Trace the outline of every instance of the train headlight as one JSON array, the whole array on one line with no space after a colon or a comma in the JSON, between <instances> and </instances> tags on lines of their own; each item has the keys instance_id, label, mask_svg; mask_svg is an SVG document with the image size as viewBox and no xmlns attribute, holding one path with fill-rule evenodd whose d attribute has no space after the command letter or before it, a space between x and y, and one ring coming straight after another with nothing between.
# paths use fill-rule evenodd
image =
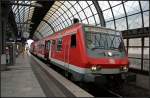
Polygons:
<instances>
[{"instance_id":1,"label":"train headlight","mask_svg":"<svg viewBox=\"0 0 150 98\"><path fill-rule=\"evenodd\" d=\"M128 70L127 66L123 66L122 65L121 70L124 71Z\"/></svg>"},{"instance_id":2,"label":"train headlight","mask_svg":"<svg viewBox=\"0 0 150 98\"><path fill-rule=\"evenodd\" d=\"M101 70L101 66L97 66L99 65L95 66L92 66L91 69L92 71L96 71Z\"/></svg>"},{"instance_id":3,"label":"train headlight","mask_svg":"<svg viewBox=\"0 0 150 98\"><path fill-rule=\"evenodd\" d=\"M112 52L108 52L108 56L112 56Z\"/></svg>"},{"instance_id":4,"label":"train headlight","mask_svg":"<svg viewBox=\"0 0 150 98\"><path fill-rule=\"evenodd\" d=\"M96 71L97 69L97 67L96 66L92 66L91 69L92 71Z\"/></svg>"},{"instance_id":5,"label":"train headlight","mask_svg":"<svg viewBox=\"0 0 150 98\"><path fill-rule=\"evenodd\" d=\"M127 70L128 69L125 65L123 68L123 70Z\"/></svg>"}]
</instances>

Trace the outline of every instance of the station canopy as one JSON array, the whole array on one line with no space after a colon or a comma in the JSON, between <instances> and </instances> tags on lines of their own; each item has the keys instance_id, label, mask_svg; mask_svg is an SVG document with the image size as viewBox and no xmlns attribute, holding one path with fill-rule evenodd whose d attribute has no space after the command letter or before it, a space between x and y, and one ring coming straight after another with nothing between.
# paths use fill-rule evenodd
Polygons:
<instances>
[{"instance_id":1,"label":"station canopy","mask_svg":"<svg viewBox=\"0 0 150 98\"><path fill-rule=\"evenodd\" d=\"M131 29L135 29L140 28L149 27L149 11L150 13L149 6L149 1L55 1L41 21L38 25L35 31L33 36L39 39L54 33L73 24L73 20L74 18L78 18L80 23L88 24L92 24L97 26L101 26L122 31ZM34 7L28 6L23 6L21 7L16 5L12 5L13 11L16 15L16 20L18 28L24 28L25 30L29 30L30 28L31 21L32 15L34 11ZM33 4L37 2L35 1L18 1L21 3L29 4ZM22 21L27 23L25 24L21 24ZM20 10L16 9L19 8Z\"/></svg>"},{"instance_id":2,"label":"station canopy","mask_svg":"<svg viewBox=\"0 0 150 98\"><path fill-rule=\"evenodd\" d=\"M14 1L13 4L12 9L15 16L15 20L17 25L18 31L19 32L29 32L30 28L30 24L33 24L31 21L33 14L35 6L34 8L34 6L36 3L36 1Z\"/></svg>"}]
</instances>

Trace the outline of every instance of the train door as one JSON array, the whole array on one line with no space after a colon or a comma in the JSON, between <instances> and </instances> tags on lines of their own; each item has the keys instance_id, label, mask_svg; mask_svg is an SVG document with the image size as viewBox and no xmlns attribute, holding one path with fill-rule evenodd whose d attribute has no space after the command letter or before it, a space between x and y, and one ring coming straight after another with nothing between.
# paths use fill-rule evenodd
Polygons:
<instances>
[{"instance_id":1,"label":"train door","mask_svg":"<svg viewBox=\"0 0 150 98\"><path fill-rule=\"evenodd\" d=\"M49 60L49 52L51 51L50 47L51 43L49 39L48 41L45 41L45 45L44 54L45 59Z\"/></svg>"},{"instance_id":2,"label":"train door","mask_svg":"<svg viewBox=\"0 0 150 98\"><path fill-rule=\"evenodd\" d=\"M69 54L70 50L69 52L70 48L70 35L66 36L65 35L64 42L64 63L65 69L66 71L65 76L68 76L69 68Z\"/></svg>"},{"instance_id":3,"label":"train door","mask_svg":"<svg viewBox=\"0 0 150 98\"><path fill-rule=\"evenodd\" d=\"M51 41L51 47L50 48L51 52L49 52L49 57L50 59L55 58L56 45L56 40L54 39L52 40Z\"/></svg>"},{"instance_id":4,"label":"train door","mask_svg":"<svg viewBox=\"0 0 150 98\"><path fill-rule=\"evenodd\" d=\"M51 56L51 41L49 39L48 50L49 48L48 57L50 60Z\"/></svg>"}]
</instances>

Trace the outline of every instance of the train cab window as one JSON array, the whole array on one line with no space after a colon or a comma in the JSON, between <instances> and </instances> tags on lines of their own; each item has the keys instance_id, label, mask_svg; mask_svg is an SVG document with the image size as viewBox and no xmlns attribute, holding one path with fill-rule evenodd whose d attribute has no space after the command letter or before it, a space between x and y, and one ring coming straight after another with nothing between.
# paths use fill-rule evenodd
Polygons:
<instances>
[{"instance_id":1,"label":"train cab window","mask_svg":"<svg viewBox=\"0 0 150 98\"><path fill-rule=\"evenodd\" d=\"M57 41L57 51L61 51L62 49L62 38L59 38Z\"/></svg>"},{"instance_id":2,"label":"train cab window","mask_svg":"<svg viewBox=\"0 0 150 98\"><path fill-rule=\"evenodd\" d=\"M76 34L72 34L74 35L71 35L71 48L75 48L76 46Z\"/></svg>"}]
</instances>

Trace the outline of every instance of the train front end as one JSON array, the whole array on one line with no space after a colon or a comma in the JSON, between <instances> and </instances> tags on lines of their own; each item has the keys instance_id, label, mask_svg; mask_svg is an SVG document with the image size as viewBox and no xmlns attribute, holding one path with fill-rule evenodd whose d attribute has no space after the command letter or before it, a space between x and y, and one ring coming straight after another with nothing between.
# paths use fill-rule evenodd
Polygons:
<instances>
[{"instance_id":1,"label":"train front end","mask_svg":"<svg viewBox=\"0 0 150 98\"><path fill-rule=\"evenodd\" d=\"M127 54L125 50L125 49L121 32L119 31L114 30L105 28L90 26L84 26L85 38L85 43L87 54L87 61L88 59L87 66L85 66L89 69L88 72L97 75L108 75L121 74L127 72L128 70L129 63Z\"/></svg>"}]
</instances>

